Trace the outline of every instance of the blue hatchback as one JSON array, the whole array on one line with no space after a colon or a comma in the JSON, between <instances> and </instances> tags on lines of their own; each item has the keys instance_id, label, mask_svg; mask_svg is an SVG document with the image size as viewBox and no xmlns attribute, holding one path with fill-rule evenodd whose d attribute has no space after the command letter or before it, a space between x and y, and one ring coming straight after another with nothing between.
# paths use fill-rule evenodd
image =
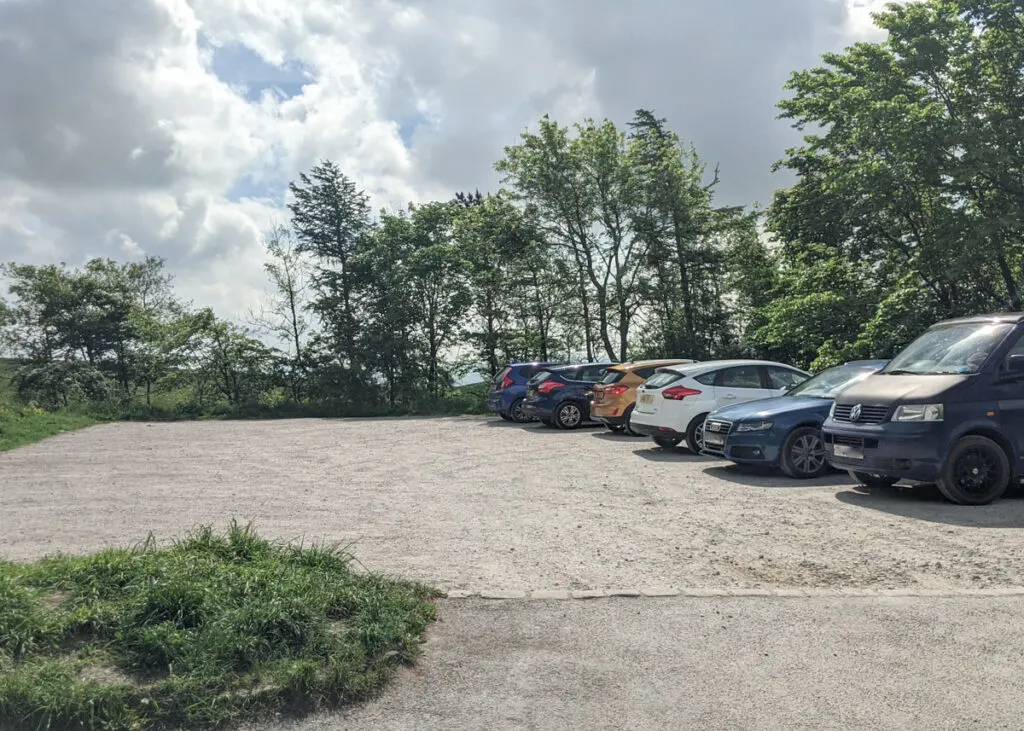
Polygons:
<instances>
[{"instance_id":1,"label":"blue hatchback","mask_svg":"<svg viewBox=\"0 0 1024 731\"><path fill-rule=\"evenodd\" d=\"M955 503L977 505L990 503L1002 496L1009 486L1024 477L1024 313L1006 313L963 318L937 323L895 356L884 369L839 394L823 429L828 461L837 468L847 470L861 482L870 487L892 485L901 479L935 484L945 497Z\"/></svg>"},{"instance_id":2,"label":"blue hatchback","mask_svg":"<svg viewBox=\"0 0 1024 731\"><path fill-rule=\"evenodd\" d=\"M547 426L556 426L563 429L574 429L591 420L590 415L590 402L594 386L602 380L612 362L603 362L554 367L538 371L528 384L527 398L522 408L527 415L538 418Z\"/></svg>"},{"instance_id":3,"label":"blue hatchback","mask_svg":"<svg viewBox=\"0 0 1024 731\"><path fill-rule=\"evenodd\" d=\"M798 385L784 396L739 404L715 410L704 420L704 454L721 457L742 464L768 465L778 467L789 477L806 479L821 476L828 468L821 427L828 415L837 393L885 367L886 361L856 361L826 370Z\"/></svg>"},{"instance_id":4,"label":"blue hatchback","mask_svg":"<svg viewBox=\"0 0 1024 731\"><path fill-rule=\"evenodd\" d=\"M506 366L492 378L488 395L488 408L506 421L521 423L533 421L533 417L527 416L522 408L526 395L527 385L531 377L543 369L561 364L548 362L534 362L532 363L513 363Z\"/></svg>"}]
</instances>

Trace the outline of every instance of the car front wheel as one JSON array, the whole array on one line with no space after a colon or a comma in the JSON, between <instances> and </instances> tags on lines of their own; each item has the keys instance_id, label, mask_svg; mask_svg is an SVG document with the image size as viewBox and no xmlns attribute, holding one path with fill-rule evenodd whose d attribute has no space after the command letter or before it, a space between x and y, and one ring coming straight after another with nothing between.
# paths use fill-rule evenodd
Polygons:
<instances>
[{"instance_id":1,"label":"car front wheel","mask_svg":"<svg viewBox=\"0 0 1024 731\"><path fill-rule=\"evenodd\" d=\"M828 469L824 444L819 429L812 427L800 427L792 431L783 445L780 460L780 466L784 474L795 479L807 479L819 477Z\"/></svg>"},{"instance_id":2,"label":"car front wheel","mask_svg":"<svg viewBox=\"0 0 1024 731\"><path fill-rule=\"evenodd\" d=\"M1008 487L1010 479L1010 466L1008 456L997 443L987 437L972 435L961 438L952 448L941 471L937 485L941 493L952 502L964 505L982 505L990 503L1003 496Z\"/></svg>"}]
</instances>

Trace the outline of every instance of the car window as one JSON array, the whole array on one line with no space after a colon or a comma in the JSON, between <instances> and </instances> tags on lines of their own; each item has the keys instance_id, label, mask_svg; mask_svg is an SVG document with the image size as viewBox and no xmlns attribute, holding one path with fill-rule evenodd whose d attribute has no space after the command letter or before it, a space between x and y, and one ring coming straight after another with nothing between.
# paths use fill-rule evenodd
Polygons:
<instances>
[{"instance_id":1,"label":"car window","mask_svg":"<svg viewBox=\"0 0 1024 731\"><path fill-rule=\"evenodd\" d=\"M584 370L584 366L579 366L561 371L561 376L566 379L576 381L583 380L582 375Z\"/></svg>"},{"instance_id":2,"label":"car window","mask_svg":"<svg viewBox=\"0 0 1024 731\"><path fill-rule=\"evenodd\" d=\"M707 373L696 376L693 378L699 383L709 386L713 386L715 383L718 375L722 371L712 371Z\"/></svg>"},{"instance_id":3,"label":"car window","mask_svg":"<svg viewBox=\"0 0 1024 731\"><path fill-rule=\"evenodd\" d=\"M1024 334L1022 334L1012 348L1008 351L1003 363L1003 368L1008 370L1009 363L1010 356L1020 356L1024 355Z\"/></svg>"},{"instance_id":4,"label":"car window","mask_svg":"<svg viewBox=\"0 0 1024 731\"><path fill-rule=\"evenodd\" d=\"M596 382L601 381L607 371L608 366L604 365L592 365L583 368L580 374L577 378L584 381Z\"/></svg>"},{"instance_id":5,"label":"car window","mask_svg":"<svg viewBox=\"0 0 1024 731\"><path fill-rule=\"evenodd\" d=\"M730 388L762 388L762 385L759 366L754 365L750 366L739 366L725 369L720 372L719 380L714 385Z\"/></svg>"},{"instance_id":6,"label":"car window","mask_svg":"<svg viewBox=\"0 0 1024 731\"><path fill-rule=\"evenodd\" d=\"M643 368L638 368L632 372L640 378L645 380L649 378L654 374L658 367L647 367Z\"/></svg>"},{"instance_id":7,"label":"car window","mask_svg":"<svg viewBox=\"0 0 1024 731\"><path fill-rule=\"evenodd\" d=\"M790 389L802 383L807 380L807 376L799 372L792 370L775 366L768 366L768 372L770 388L775 389Z\"/></svg>"}]
</instances>

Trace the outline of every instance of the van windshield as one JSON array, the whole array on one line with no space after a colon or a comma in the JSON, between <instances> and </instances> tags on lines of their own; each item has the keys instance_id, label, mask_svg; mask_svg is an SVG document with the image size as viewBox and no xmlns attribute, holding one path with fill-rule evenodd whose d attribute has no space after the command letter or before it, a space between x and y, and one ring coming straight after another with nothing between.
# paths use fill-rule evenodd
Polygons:
<instances>
[{"instance_id":1,"label":"van windshield","mask_svg":"<svg viewBox=\"0 0 1024 731\"><path fill-rule=\"evenodd\" d=\"M882 372L889 375L908 374L931 375L944 374L971 374L979 372L990 355L1015 325L1007 323L960 323L932 328L913 342L897 355Z\"/></svg>"}]
</instances>

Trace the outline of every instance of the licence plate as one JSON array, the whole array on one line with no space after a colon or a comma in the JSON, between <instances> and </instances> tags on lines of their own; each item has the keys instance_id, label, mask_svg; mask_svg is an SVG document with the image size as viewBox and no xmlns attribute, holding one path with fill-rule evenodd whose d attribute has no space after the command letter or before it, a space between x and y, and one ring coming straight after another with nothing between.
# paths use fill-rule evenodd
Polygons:
<instances>
[{"instance_id":1,"label":"licence plate","mask_svg":"<svg viewBox=\"0 0 1024 731\"><path fill-rule=\"evenodd\" d=\"M834 452L836 457L857 460L864 460L864 453L862 448L845 445L838 445L834 445Z\"/></svg>"},{"instance_id":2,"label":"licence plate","mask_svg":"<svg viewBox=\"0 0 1024 731\"><path fill-rule=\"evenodd\" d=\"M725 437L720 435L714 434L710 434L705 431L704 440L706 444L709 444L719 446L723 445L725 442Z\"/></svg>"},{"instance_id":3,"label":"licence plate","mask_svg":"<svg viewBox=\"0 0 1024 731\"><path fill-rule=\"evenodd\" d=\"M642 394L638 403L646 405L653 403L654 398L652 394Z\"/></svg>"}]
</instances>

